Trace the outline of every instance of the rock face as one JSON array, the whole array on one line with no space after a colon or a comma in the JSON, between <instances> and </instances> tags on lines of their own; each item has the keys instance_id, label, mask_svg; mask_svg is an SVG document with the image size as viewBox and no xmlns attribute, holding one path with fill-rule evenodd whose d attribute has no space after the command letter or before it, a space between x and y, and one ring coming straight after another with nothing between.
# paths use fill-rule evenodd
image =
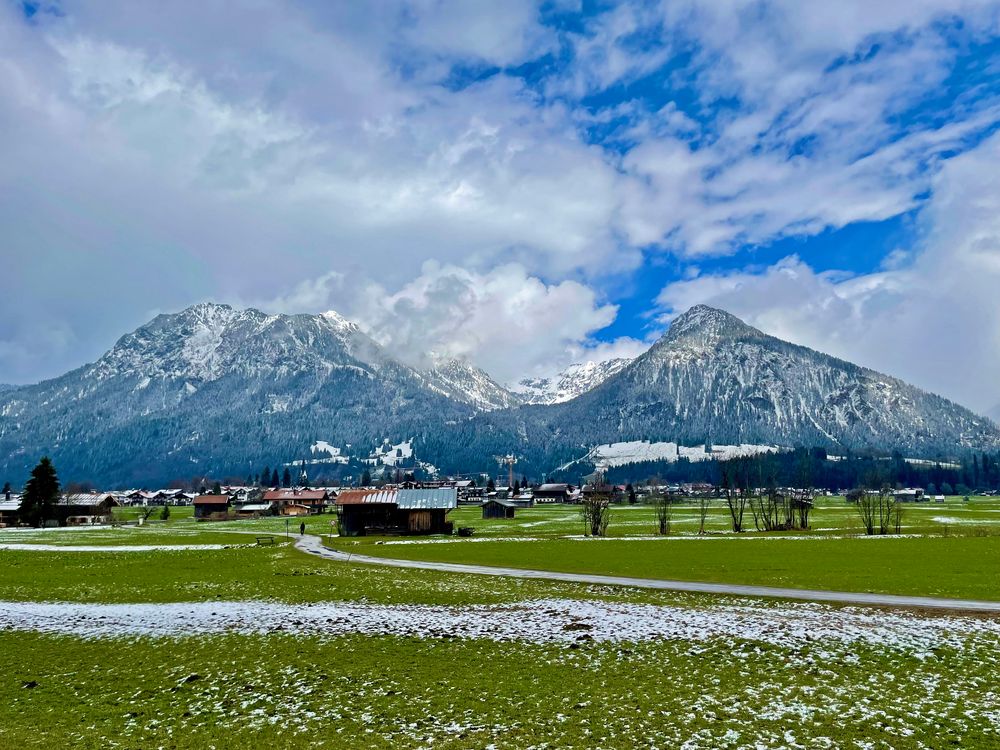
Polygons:
<instances>
[{"instance_id":1,"label":"rock face","mask_svg":"<svg viewBox=\"0 0 1000 750\"><path fill-rule=\"evenodd\" d=\"M562 403L573 399L595 388L606 380L620 371L634 360L627 358L616 358L600 362L590 361L571 365L562 372L552 378L530 378L519 381L515 391L524 404L547 404Z\"/></svg>"},{"instance_id":2,"label":"rock face","mask_svg":"<svg viewBox=\"0 0 1000 750\"><path fill-rule=\"evenodd\" d=\"M105 485L153 485L172 478L242 476L263 464L308 459L310 446L322 441L363 457L386 439L411 442L417 455L446 471L494 469L494 456L516 452L525 471L536 475L584 456L594 445L647 440L693 445L705 443L899 450L916 457L954 456L967 449L997 449L1000 430L992 421L896 379L767 335L720 310L699 305L678 318L656 344L635 360L579 366L564 386L540 388L553 403L524 405L479 368L451 359L423 372L399 362L351 322L335 314L286 316L205 303L173 315L162 315L123 338L99 360L50 381L0 391L0 477L21 482L41 455L50 454L65 479L87 479Z\"/></svg>"}]
</instances>

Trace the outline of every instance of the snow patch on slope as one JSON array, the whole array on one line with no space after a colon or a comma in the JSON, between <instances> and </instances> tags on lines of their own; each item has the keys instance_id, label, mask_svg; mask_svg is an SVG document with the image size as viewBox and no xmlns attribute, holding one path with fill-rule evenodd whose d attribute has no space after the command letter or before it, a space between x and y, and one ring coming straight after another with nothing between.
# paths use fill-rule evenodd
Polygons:
<instances>
[{"instance_id":1,"label":"snow patch on slope","mask_svg":"<svg viewBox=\"0 0 1000 750\"><path fill-rule=\"evenodd\" d=\"M599 445L589 451L585 456L561 466L559 470L564 470L577 463L584 462L594 463L595 467L602 470L631 463L654 461L662 461L675 462L681 458L694 462L710 460L727 460L735 457L756 455L764 453L773 453L779 450L777 446L749 444L713 446L707 450L705 446L683 446L670 442L630 441Z\"/></svg>"}]
</instances>

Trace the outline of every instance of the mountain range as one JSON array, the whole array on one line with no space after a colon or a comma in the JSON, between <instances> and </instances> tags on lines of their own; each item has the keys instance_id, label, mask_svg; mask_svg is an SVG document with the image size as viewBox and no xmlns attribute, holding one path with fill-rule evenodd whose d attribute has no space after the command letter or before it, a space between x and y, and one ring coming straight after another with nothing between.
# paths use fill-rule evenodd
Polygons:
<instances>
[{"instance_id":1,"label":"mountain range","mask_svg":"<svg viewBox=\"0 0 1000 750\"><path fill-rule=\"evenodd\" d=\"M309 455L309 447L321 441L342 449L343 455L363 458L385 441L410 441L417 456L446 472L496 469L495 456L515 453L525 471L536 476L586 455L594 445L641 440L791 446L824 446L837 450L904 451L907 455L935 458L1000 447L1000 427L950 401L874 371L769 336L721 310L698 305L676 319L661 339L637 359L575 365L556 379L522 382L509 391L467 361L441 359L421 370L396 359L354 323L332 312L319 315L274 315L207 302L155 320L124 336L100 360L39 384L0 390L0 478L22 481L41 454L51 455L64 478L85 479L107 485L149 485L192 476L245 476L263 463L290 462Z\"/></svg>"}]
</instances>

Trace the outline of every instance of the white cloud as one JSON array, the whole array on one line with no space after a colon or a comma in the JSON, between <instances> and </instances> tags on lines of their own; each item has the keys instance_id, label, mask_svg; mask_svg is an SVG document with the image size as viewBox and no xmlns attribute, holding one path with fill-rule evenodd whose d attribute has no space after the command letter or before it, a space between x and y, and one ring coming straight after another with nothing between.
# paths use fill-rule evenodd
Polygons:
<instances>
[{"instance_id":1,"label":"white cloud","mask_svg":"<svg viewBox=\"0 0 1000 750\"><path fill-rule=\"evenodd\" d=\"M1000 283L1000 135L994 135L978 148L946 162L933 182L933 196L920 217L926 229L922 250L908 263L898 260L880 272L855 276L833 273L817 273L798 257L789 257L760 273L742 271L675 282L663 289L658 300L667 312L666 319L699 302L721 306L771 334L885 371L984 412L1000 402L1000 387L995 376L1000 369L1000 307L995 302Z\"/></svg>"},{"instance_id":2,"label":"white cloud","mask_svg":"<svg viewBox=\"0 0 1000 750\"><path fill-rule=\"evenodd\" d=\"M642 344L626 339L611 343L593 342L589 335L613 322L617 307L601 302L594 290L574 280L550 284L528 274L520 264L507 264L479 274L456 266L427 262L419 275L393 293L373 282L361 285L341 277L328 277L319 286L337 311L359 322L365 330L397 356L417 366L429 366L435 357L461 357L483 368L501 382L513 382L527 376L549 375L580 359L605 359L634 351ZM317 285L300 288L295 296L296 305L317 300Z\"/></svg>"}]
</instances>

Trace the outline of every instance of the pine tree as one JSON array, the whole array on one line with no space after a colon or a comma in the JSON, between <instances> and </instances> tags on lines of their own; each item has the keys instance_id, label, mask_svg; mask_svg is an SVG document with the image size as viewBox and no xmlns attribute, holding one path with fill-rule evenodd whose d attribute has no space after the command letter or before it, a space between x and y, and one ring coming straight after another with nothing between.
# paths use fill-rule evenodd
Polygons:
<instances>
[{"instance_id":1,"label":"pine tree","mask_svg":"<svg viewBox=\"0 0 1000 750\"><path fill-rule=\"evenodd\" d=\"M46 456L41 459L39 463L31 472L31 476L26 485L21 507L21 515L22 519L34 526L43 526L48 519L52 518L55 507L59 497L60 487L57 473L50 459Z\"/></svg>"},{"instance_id":2,"label":"pine tree","mask_svg":"<svg viewBox=\"0 0 1000 750\"><path fill-rule=\"evenodd\" d=\"M291 476L289 468L286 466L283 473L282 478L281 486L284 488L289 488L291 485Z\"/></svg>"},{"instance_id":3,"label":"pine tree","mask_svg":"<svg viewBox=\"0 0 1000 750\"><path fill-rule=\"evenodd\" d=\"M222 493L221 485L217 480L213 486L212 495L221 495Z\"/></svg>"},{"instance_id":4,"label":"pine tree","mask_svg":"<svg viewBox=\"0 0 1000 750\"><path fill-rule=\"evenodd\" d=\"M259 475L259 485L262 486L266 485L269 480L271 476L270 469L266 464L263 469Z\"/></svg>"},{"instance_id":5,"label":"pine tree","mask_svg":"<svg viewBox=\"0 0 1000 750\"><path fill-rule=\"evenodd\" d=\"M272 488L276 488L280 486L279 483L279 477L278 472L276 467L272 472L270 479L270 485Z\"/></svg>"},{"instance_id":6,"label":"pine tree","mask_svg":"<svg viewBox=\"0 0 1000 750\"><path fill-rule=\"evenodd\" d=\"M1 493L5 499L9 499L12 491L11 487L10 482L5 482Z\"/></svg>"},{"instance_id":7,"label":"pine tree","mask_svg":"<svg viewBox=\"0 0 1000 750\"><path fill-rule=\"evenodd\" d=\"M370 486L372 482L370 473L368 469L365 469L362 475L360 483L362 487L366 487Z\"/></svg>"}]
</instances>

